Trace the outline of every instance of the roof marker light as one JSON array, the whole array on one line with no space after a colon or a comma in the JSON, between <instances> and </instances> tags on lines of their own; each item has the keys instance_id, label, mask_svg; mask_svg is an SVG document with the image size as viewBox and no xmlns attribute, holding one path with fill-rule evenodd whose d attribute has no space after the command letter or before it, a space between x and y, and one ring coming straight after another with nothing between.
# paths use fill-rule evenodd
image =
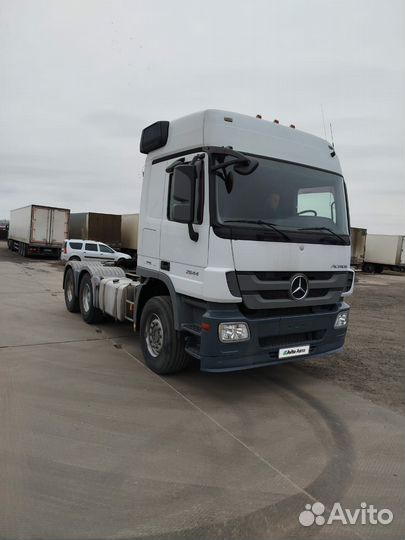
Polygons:
<instances>
[{"instance_id":1,"label":"roof marker light","mask_svg":"<svg viewBox=\"0 0 405 540\"><path fill-rule=\"evenodd\" d=\"M258 119L262 119L262 115L261 114L257 114L256 117Z\"/></svg>"},{"instance_id":2,"label":"roof marker light","mask_svg":"<svg viewBox=\"0 0 405 540\"><path fill-rule=\"evenodd\" d=\"M274 119L273 122L274 123L279 124L279 120L278 119Z\"/></svg>"},{"instance_id":3,"label":"roof marker light","mask_svg":"<svg viewBox=\"0 0 405 540\"><path fill-rule=\"evenodd\" d=\"M293 124L289 124L291 125L289 127L294 129L297 127Z\"/></svg>"},{"instance_id":4,"label":"roof marker light","mask_svg":"<svg viewBox=\"0 0 405 540\"><path fill-rule=\"evenodd\" d=\"M229 117L224 117L224 121L229 122L233 122L233 118Z\"/></svg>"}]
</instances>

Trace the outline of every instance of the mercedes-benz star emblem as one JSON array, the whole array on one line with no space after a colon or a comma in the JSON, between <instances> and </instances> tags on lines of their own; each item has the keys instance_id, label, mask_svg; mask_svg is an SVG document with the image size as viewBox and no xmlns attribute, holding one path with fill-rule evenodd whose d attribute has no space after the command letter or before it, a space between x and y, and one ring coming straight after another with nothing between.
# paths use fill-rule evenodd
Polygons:
<instances>
[{"instance_id":1,"label":"mercedes-benz star emblem","mask_svg":"<svg viewBox=\"0 0 405 540\"><path fill-rule=\"evenodd\" d=\"M295 300L303 300L307 295L309 291L309 285L308 280L306 276L302 274L296 274L291 280L289 293L291 298Z\"/></svg>"}]
</instances>

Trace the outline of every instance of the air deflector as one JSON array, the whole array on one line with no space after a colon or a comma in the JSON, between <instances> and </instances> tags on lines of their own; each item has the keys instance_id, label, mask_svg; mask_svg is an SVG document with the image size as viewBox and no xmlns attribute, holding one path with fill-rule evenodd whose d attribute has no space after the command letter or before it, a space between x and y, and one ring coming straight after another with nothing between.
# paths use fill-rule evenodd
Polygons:
<instances>
[{"instance_id":1,"label":"air deflector","mask_svg":"<svg viewBox=\"0 0 405 540\"><path fill-rule=\"evenodd\" d=\"M166 145L168 137L169 131L169 121L159 121L143 129L141 137L140 148L140 153L147 154L152 151L160 148Z\"/></svg>"}]
</instances>

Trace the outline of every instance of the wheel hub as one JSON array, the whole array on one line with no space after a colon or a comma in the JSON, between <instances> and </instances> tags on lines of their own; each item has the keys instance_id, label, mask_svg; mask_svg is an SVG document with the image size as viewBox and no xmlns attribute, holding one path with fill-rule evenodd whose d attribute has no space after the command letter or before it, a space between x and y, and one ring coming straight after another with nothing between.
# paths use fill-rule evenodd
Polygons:
<instances>
[{"instance_id":1,"label":"wheel hub","mask_svg":"<svg viewBox=\"0 0 405 540\"><path fill-rule=\"evenodd\" d=\"M73 283L74 282L70 281L67 288L67 295L69 302L72 302L73 298Z\"/></svg>"},{"instance_id":2,"label":"wheel hub","mask_svg":"<svg viewBox=\"0 0 405 540\"><path fill-rule=\"evenodd\" d=\"M145 337L148 351L153 357L157 357L160 353L163 347L163 327L160 319L157 314L152 314L149 319L148 323L146 326Z\"/></svg>"},{"instance_id":3,"label":"wheel hub","mask_svg":"<svg viewBox=\"0 0 405 540\"><path fill-rule=\"evenodd\" d=\"M83 295L82 299L83 303L83 307L87 313L90 309L91 301L91 293L90 286L87 284L86 284L83 289Z\"/></svg>"}]
</instances>

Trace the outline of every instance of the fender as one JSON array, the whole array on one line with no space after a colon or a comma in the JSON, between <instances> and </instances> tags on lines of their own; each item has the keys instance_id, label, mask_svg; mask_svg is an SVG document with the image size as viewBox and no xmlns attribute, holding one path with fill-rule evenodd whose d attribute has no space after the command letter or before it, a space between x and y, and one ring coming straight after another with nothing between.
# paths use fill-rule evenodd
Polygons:
<instances>
[{"instance_id":1,"label":"fender","mask_svg":"<svg viewBox=\"0 0 405 540\"><path fill-rule=\"evenodd\" d=\"M79 291L81 276L87 272L90 276L92 280L93 292L93 298L97 299L96 288L96 284L102 277L125 277L125 273L123 269L119 267L109 266L105 266L101 263L91 263L80 261L70 261L66 263L63 278L63 289L65 285L66 274L69 268L71 268L73 272L75 288L75 296L79 296Z\"/></svg>"},{"instance_id":2,"label":"fender","mask_svg":"<svg viewBox=\"0 0 405 540\"><path fill-rule=\"evenodd\" d=\"M172 282L169 276L156 270L147 269L142 267L137 267L136 272L139 276L146 279L139 287L139 291L135 308L136 312L134 315L134 325L139 326L140 317L145 301L143 301L144 295L149 296L147 292L151 286L155 288L154 281L160 282L165 285L169 293L173 309L174 325L176 330L181 330L182 317L180 316L181 304L179 297L175 290Z\"/></svg>"}]
</instances>

